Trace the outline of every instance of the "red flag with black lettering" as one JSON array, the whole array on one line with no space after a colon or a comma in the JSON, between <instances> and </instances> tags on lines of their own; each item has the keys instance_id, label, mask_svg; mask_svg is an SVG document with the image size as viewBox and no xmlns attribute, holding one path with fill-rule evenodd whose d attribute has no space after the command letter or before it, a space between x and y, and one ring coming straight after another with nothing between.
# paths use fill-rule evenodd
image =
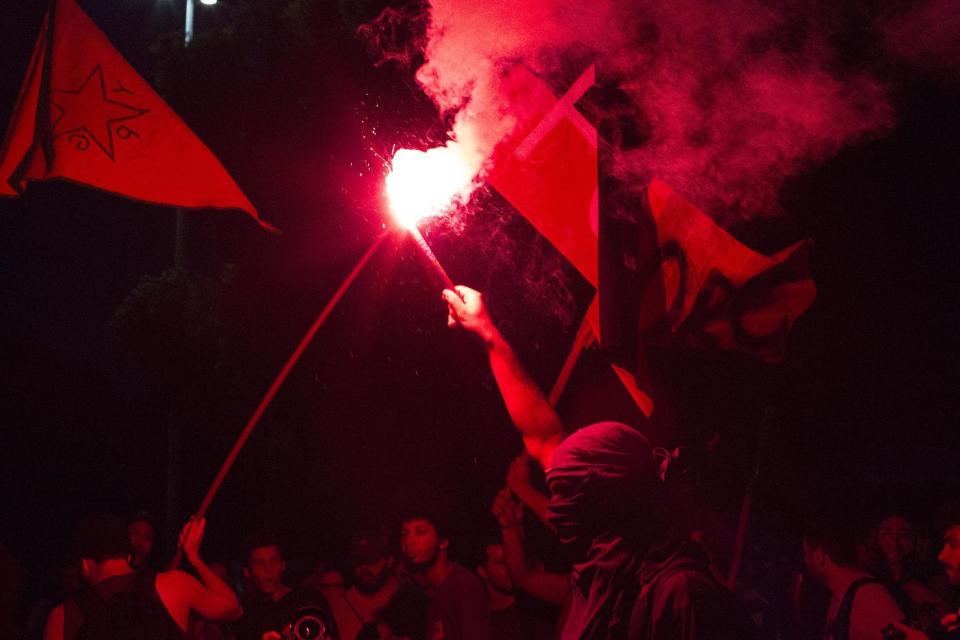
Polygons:
<instances>
[{"instance_id":1,"label":"red flag with black lettering","mask_svg":"<svg viewBox=\"0 0 960 640\"><path fill-rule=\"evenodd\" d=\"M131 66L73 0L56 0L43 23L0 154L0 195L19 195L30 181L65 179L146 202L189 208L239 209L254 217L263 227L272 228L260 219L256 210L215 156Z\"/></svg>"},{"instance_id":2,"label":"red flag with black lettering","mask_svg":"<svg viewBox=\"0 0 960 640\"><path fill-rule=\"evenodd\" d=\"M664 182L654 179L645 190L609 197L618 190L615 185L606 191L601 186L602 201L613 201L621 211L600 214L600 310L603 344L628 355L628 362L642 350L644 344L668 342L746 352L770 363L782 360L787 336L796 319L810 307L817 294L808 266L810 240L800 241L768 256L746 246ZM624 206L631 208L631 216L622 215Z\"/></svg>"}]
</instances>

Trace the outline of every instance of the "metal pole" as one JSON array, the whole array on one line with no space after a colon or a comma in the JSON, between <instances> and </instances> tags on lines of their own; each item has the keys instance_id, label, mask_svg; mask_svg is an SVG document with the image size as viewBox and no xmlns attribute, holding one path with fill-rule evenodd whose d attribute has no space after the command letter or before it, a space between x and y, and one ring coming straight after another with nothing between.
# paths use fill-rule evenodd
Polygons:
<instances>
[{"instance_id":1,"label":"metal pole","mask_svg":"<svg viewBox=\"0 0 960 640\"><path fill-rule=\"evenodd\" d=\"M186 0L185 18L184 37L184 45L185 47L189 45L193 36L194 8L194 0Z\"/></svg>"},{"instance_id":2,"label":"metal pole","mask_svg":"<svg viewBox=\"0 0 960 640\"><path fill-rule=\"evenodd\" d=\"M180 417L177 412L178 399L174 397L168 416L167 426L166 513L165 535L167 548L179 554L177 547L181 510L180 499L182 444L181 430L178 421ZM185 269L185 249L186 215L182 208L177 207L175 211L175 240L173 260L173 266L178 269ZM193 35L194 9L194 0L185 0L184 48L188 47Z\"/></svg>"}]
</instances>

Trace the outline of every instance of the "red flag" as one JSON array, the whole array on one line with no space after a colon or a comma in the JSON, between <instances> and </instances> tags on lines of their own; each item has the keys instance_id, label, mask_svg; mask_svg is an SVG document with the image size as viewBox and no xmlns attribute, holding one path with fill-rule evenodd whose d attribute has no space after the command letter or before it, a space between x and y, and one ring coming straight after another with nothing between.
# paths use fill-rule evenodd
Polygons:
<instances>
[{"instance_id":1,"label":"red flag","mask_svg":"<svg viewBox=\"0 0 960 640\"><path fill-rule=\"evenodd\" d=\"M650 341L654 329L664 329L687 344L747 351L769 362L782 358L786 334L796 318L812 304L816 291L807 266L808 242L800 242L769 257L752 251L660 181L654 180L643 198L608 175L598 180L598 150L599 134L573 106L596 81L592 65L558 99L547 84L519 65L504 78L512 115L518 119L514 132L495 150L488 181L600 291L600 304L593 303L586 317L592 330L611 354L621 354L613 368L641 409L649 416L654 403L641 388L650 388L641 336Z\"/></svg>"},{"instance_id":2,"label":"red flag","mask_svg":"<svg viewBox=\"0 0 960 640\"><path fill-rule=\"evenodd\" d=\"M597 132L575 108L574 104L594 83L594 66L588 67L559 100L544 83L524 67L515 66L505 81L510 95L511 113L518 121L515 132L496 149L488 182L572 263L590 284L597 285Z\"/></svg>"},{"instance_id":3,"label":"red flag","mask_svg":"<svg viewBox=\"0 0 960 640\"><path fill-rule=\"evenodd\" d=\"M243 210L271 230L211 151L196 136L116 50L74 0L57 0L44 20L0 155L0 195L20 195L29 181L66 179L143 201L187 208L218 208Z\"/></svg>"},{"instance_id":4,"label":"red flag","mask_svg":"<svg viewBox=\"0 0 960 640\"><path fill-rule=\"evenodd\" d=\"M515 130L495 150L488 182L574 265L587 281L598 288L598 132L573 106L595 82L595 68L590 65L559 99L548 86L524 67L518 65L505 77L505 87L509 94L510 112L517 120ZM645 390L650 388L649 379L642 367L634 366L632 372L614 364L613 370L644 415L651 416L655 403ZM600 336L600 317L598 301L595 297L583 320L589 327L589 340ZM575 350L583 346L574 344Z\"/></svg>"},{"instance_id":5,"label":"red flag","mask_svg":"<svg viewBox=\"0 0 960 640\"><path fill-rule=\"evenodd\" d=\"M816 288L808 268L809 241L800 241L770 256L761 254L744 245L660 180L654 180L646 191L659 243L664 317L641 317L641 327L649 327L662 320L672 334L680 336L691 346L708 346L745 351L769 362L781 361L787 334L797 318L810 307L816 296Z\"/></svg>"}]
</instances>

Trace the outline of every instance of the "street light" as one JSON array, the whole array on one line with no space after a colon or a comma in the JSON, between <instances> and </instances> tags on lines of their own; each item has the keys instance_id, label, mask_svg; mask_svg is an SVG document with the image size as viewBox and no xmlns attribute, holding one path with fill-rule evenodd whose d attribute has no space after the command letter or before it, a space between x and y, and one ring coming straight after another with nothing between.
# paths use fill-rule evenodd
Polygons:
<instances>
[{"instance_id":1,"label":"street light","mask_svg":"<svg viewBox=\"0 0 960 640\"><path fill-rule=\"evenodd\" d=\"M186 0L185 26L184 31L184 45L188 46L193 36L194 8L195 0ZM217 4L217 0L201 0L201 3L205 5L210 6Z\"/></svg>"},{"instance_id":2,"label":"street light","mask_svg":"<svg viewBox=\"0 0 960 640\"><path fill-rule=\"evenodd\" d=\"M175 243L174 254L174 266L178 267L182 267L184 262L184 250L185 216L184 211L178 206L176 216ZM184 38L184 48L189 45L193 37L194 15L194 10L195 0L186 0L185 13ZM202 4L209 6L217 4L217 0L201 0Z\"/></svg>"}]
</instances>

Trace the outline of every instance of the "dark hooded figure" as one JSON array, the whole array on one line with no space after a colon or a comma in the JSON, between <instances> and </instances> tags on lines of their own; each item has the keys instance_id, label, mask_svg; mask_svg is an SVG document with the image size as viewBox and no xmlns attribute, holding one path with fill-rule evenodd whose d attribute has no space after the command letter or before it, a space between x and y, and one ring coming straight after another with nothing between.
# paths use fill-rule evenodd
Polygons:
<instances>
[{"instance_id":1,"label":"dark hooded figure","mask_svg":"<svg viewBox=\"0 0 960 640\"><path fill-rule=\"evenodd\" d=\"M460 326L478 335L486 346L491 367L507 409L531 457L545 469L550 497L546 516L569 553L573 566L569 613L561 635L563 639L628 638L632 640L749 639L752 635L741 626L733 594L722 587L708 572L705 552L691 540L681 486L663 481L649 441L635 429L618 422L602 422L587 426L567 436L562 422L491 319L480 292L459 285L442 293L448 306L450 326Z\"/></svg>"},{"instance_id":2,"label":"dark hooded figure","mask_svg":"<svg viewBox=\"0 0 960 640\"><path fill-rule=\"evenodd\" d=\"M563 635L570 638L623 636L638 590L637 576L649 537L643 512L650 516L646 503L653 494L658 482L649 443L639 432L622 423L604 422L591 425L571 434L554 452L551 467L545 472L550 495L547 517L573 561L570 611Z\"/></svg>"},{"instance_id":3,"label":"dark hooded figure","mask_svg":"<svg viewBox=\"0 0 960 640\"><path fill-rule=\"evenodd\" d=\"M718 583L709 570L709 558L705 550L690 538L692 519L688 507L696 503L684 481L667 477L661 480L651 446L644 436L624 423L604 422L591 425L571 434L555 451L546 477L551 494L547 515L561 540L574 556L572 600L564 637L627 637L633 640L709 638L713 640L750 638L752 633L732 593Z\"/></svg>"}]
</instances>

